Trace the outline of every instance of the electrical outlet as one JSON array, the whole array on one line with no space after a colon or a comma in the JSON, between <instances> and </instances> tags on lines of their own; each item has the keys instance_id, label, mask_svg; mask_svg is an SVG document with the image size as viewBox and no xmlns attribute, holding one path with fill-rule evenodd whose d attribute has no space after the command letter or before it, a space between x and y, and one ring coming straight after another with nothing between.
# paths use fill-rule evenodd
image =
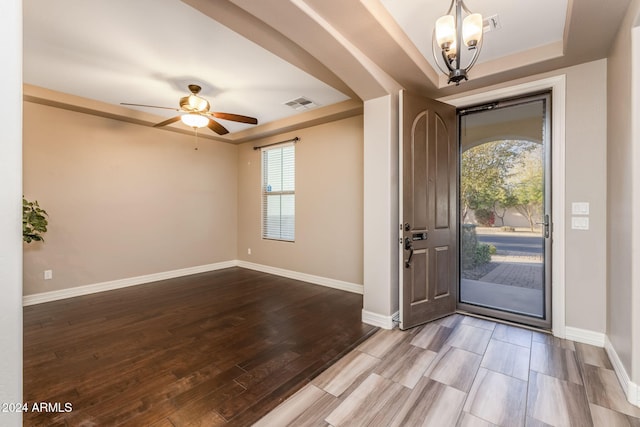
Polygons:
<instances>
[{"instance_id":1,"label":"electrical outlet","mask_svg":"<svg viewBox=\"0 0 640 427\"><path fill-rule=\"evenodd\" d=\"M483 32L488 32L501 29L502 28L499 16L496 14L489 17L488 17L483 20Z\"/></svg>"},{"instance_id":2,"label":"electrical outlet","mask_svg":"<svg viewBox=\"0 0 640 427\"><path fill-rule=\"evenodd\" d=\"M52 278L52 270L45 270L44 273L44 280L51 280Z\"/></svg>"},{"instance_id":3,"label":"electrical outlet","mask_svg":"<svg viewBox=\"0 0 640 427\"><path fill-rule=\"evenodd\" d=\"M247 250L247 254L250 255L251 255L251 248L248 248Z\"/></svg>"}]
</instances>

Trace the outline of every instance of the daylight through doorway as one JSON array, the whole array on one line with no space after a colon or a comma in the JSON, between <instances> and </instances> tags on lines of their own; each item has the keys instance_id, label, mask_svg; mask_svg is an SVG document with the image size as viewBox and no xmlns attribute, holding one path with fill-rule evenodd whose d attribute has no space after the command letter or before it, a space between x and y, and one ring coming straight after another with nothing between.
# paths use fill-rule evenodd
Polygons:
<instances>
[{"instance_id":1,"label":"daylight through doorway","mask_svg":"<svg viewBox=\"0 0 640 427\"><path fill-rule=\"evenodd\" d=\"M460 135L459 213L460 223L460 270L459 309L538 327L550 328L550 259L550 199L550 120L549 116L550 94L542 94L465 109L458 112Z\"/></svg>"}]
</instances>

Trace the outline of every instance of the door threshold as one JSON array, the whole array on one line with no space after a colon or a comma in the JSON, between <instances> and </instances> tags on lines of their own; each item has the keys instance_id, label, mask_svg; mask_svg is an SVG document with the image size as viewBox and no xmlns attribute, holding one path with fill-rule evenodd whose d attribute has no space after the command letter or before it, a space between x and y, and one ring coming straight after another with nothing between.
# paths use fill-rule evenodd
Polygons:
<instances>
[{"instance_id":1,"label":"door threshold","mask_svg":"<svg viewBox=\"0 0 640 427\"><path fill-rule=\"evenodd\" d=\"M552 330L543 328L520 323L509 321L502 319L493 317L470 312L459 309L457 309L455 314L459 314L467 316L481 319L507 325L521 328L550 335L552 335Z\"/></svg>"}]
</instances>

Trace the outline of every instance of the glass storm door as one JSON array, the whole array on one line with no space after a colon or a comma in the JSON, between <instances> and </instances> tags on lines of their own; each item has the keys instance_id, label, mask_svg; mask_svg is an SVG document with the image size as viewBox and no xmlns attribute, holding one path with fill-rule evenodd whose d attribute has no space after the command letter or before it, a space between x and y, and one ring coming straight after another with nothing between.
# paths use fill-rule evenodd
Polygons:
<instances>
[{"instance_id":1,"label":"glass storm door","mask_svg":"<svg viewBox=\"0 0 640 427\"><path fill-rule=\"evenodd\" d=\"M542 94L458 110L460 159L459 178L459 260L460 272L458 308L465 311L548 329L551 327L551 225L550 94Z\"/></svg>"}]
</instances>

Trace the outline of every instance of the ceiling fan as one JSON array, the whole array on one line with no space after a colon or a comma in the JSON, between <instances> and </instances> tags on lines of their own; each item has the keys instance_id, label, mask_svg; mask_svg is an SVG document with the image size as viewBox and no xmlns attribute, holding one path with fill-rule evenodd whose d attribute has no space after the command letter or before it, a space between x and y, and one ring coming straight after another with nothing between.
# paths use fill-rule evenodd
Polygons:
<instances>
[{"instance_id":1,"label":"ceiling fan","mask_svg":"<svg viewBox=\"0 0 640 427\"><path fill-rule=\"evenodd\" d=\"M161 127L175 122L180 120L187 125L194 128L207 127L219 135L223 135L229 132L226 128L214 119L214 118L256 125L258 122L256 118L235 114L209 111L210 105L208 101L197 94L201 91L201 86L191 83L188 87L191 94L180 99L180 108L164 107L140 104L124 103L120 105L167 109L181 112L181 114L154 125L154 127Z\"/></svg>"}]
</instances>

